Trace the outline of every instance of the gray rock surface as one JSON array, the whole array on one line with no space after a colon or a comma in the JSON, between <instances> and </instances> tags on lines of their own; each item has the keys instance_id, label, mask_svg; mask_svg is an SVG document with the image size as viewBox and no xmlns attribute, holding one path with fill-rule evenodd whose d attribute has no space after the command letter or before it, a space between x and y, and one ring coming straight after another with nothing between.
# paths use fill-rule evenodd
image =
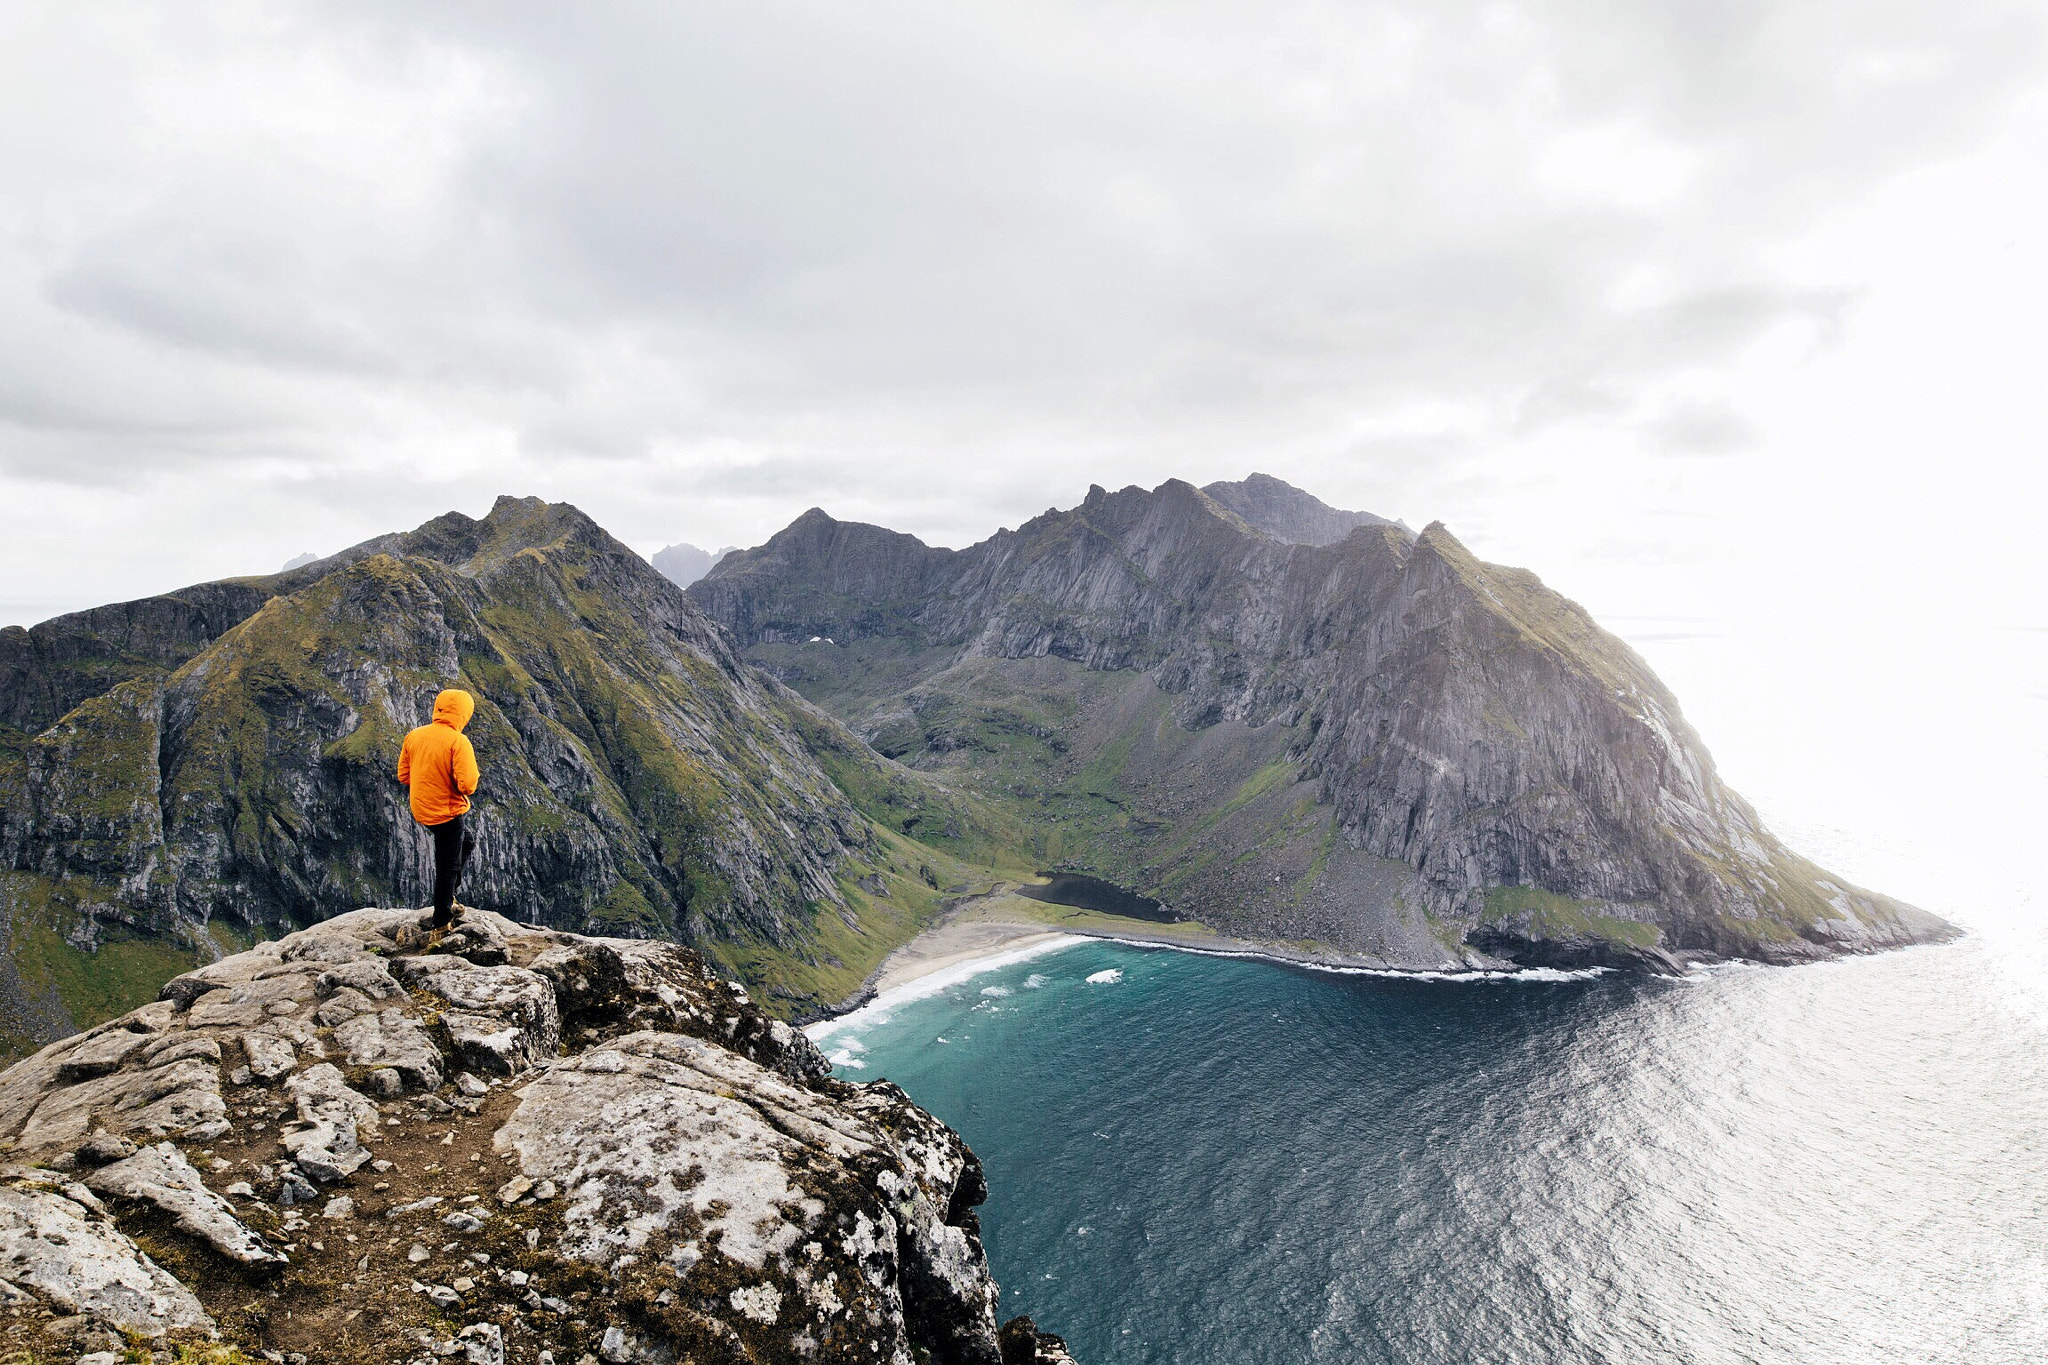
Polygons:
<instances>
[{"instance_id":1,"label":"gray rock surface","mask_svg":"<svg viewBox=\"0 0 2048 1365\"><path fill-rule=\"evenodd\" d=\"M442 1056L426 1029L416 1017L399 1008L387 1008L377 1012L355 1015L334 1026L334 1041L348 1067L393 1070L403 1086L416 1090L431 1091L438 1088L442 1079Z\"/></svg>"},{"instance_id":2,"label":"gray rock surface","mask_svg":"<svg viewBox=\"0 0 2048 1365\"><path fill-rule=\"evenodd\" d=\"M413 952L422 912L367 908L236 955L167 986L165 1000L0 1072L0 1138L15 1165L0 1170L0 1315L75 1314L85 1335L104 1327L181 1340L216 1328L246 1351L317 1361L456 1359L501 1365L513 1356L648 1362L731 1359L999 1365L996 1298L972 1207L987 1193L978 1163L959 1137L887 1083L840 1083L804 1035L772 1019L693 951L670 945L536 930L481 911L464 955ZM224 1055L280 1065L266 1080L251 1076L223 1109L186 1103L188 1128L137 1146L134 1117L176 1095L204 1094ZM321 1026L314 1010L350 990L381 1007ZM379 1104L354 1082L403 1068L404 1092ZM180 1280L140 1251L130 1235L176 1248ZM489 1085L461 1069L489 1065Z\"/></svg>"},{"instance_id":3,"label":"gray rock surface","mask_svg":"<svg viewBox=\"0 0 2048 1365\"><path fill-rule=\"evenodd\" d=\"M283 1262L286 1258L238 1219L227 1199L209 1189L184 1154L169 1142L161 1142L92 1172L82 1183L97 1195L149 1203L172 1217L180 1231L205 1241L223 1255L240 1263Z\"/></svg>"},{"instance_id":4,"label":"gray rock surface","mask_svg":"<svg viewBox=\"0 0 2048 1365\"><path fill-rule=\"evenodd\" d=\"M194 1294L134 1246L112 1223L74 1200L36 1185L36 1174L15 1172L0 1188L0 1272L13 1296L23 1296L65 1314L88 1315L122 1331L153 1337L172 1330L212 1327L212 1321Z\"/></svg>"},{"instance_id":5,"label":"gray rock surface","mask_svg":"<svg viewBox=\"0 0 2048 1365\"><path fill-rule=\"evenodd\" d=\"M1405 525L1369 512L1335 509L1312 495L1269 475L1254 473L1241 481L1204 484L1201 491L1215 503L1244 520L1249 526L1284 543L1319 546L1335 544L1360 527L1391 526L1412 537Z\"/></svg>"},{"instance_id":6,"label":"gray rock surface","mask_svg":"<svg viewBox=\"0 0 2048 1365\"><path fill-rule=\"evenodd\" d=\"M372 1158L363 1138L377 1133L379 1120L376 1104L349 1086L338 1068L324 1061L287 1079L283 1089L295 1102L299 1122L280 1139L303 1173L316 1182L333 1182L351 1174Z\"/></svg>"}]
</instances>

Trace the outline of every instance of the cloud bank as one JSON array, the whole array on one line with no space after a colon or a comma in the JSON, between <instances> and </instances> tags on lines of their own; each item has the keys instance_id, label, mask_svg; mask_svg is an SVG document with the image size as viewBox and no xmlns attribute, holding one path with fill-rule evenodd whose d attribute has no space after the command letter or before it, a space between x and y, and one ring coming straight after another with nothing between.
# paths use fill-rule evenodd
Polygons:
<instances>
[{"instance_id":1,"label":"cloud bank","mask_svg":"<svg viewBox=\"0 0 2048 1365\"><path fill-rule=\"evenodd\" d=\"M1786 244L1906 171L1982 145L2041 77L2042 11L2026 3L1293 3L807 4L15 5L0 33L0 484L9 534L0 569L17 601L101 600L280 561L511 491L574 499L636 544L753 542L813 502L959 544L1102 482L1288 474L1332 500L1415 519L1553 433L1601 432L1656 467L1754 450L1764 435L1723 377L1760 343L1826 349L1860 308L1860 280L1787 264Z\"/></svg>"}]
</instances>

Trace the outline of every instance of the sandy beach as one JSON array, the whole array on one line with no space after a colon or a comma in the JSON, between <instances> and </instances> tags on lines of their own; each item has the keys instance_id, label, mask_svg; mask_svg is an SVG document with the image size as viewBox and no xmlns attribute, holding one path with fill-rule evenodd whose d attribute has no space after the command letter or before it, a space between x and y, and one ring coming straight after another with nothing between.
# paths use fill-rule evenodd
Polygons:
<instances>
[{"instance_id":1,"label":"sandy beach","mask_svg":"<svg viewBox=\"0 0 2048 1365\"><path fill-rule=\"evenodd\" d=\"M887 957L870 984L876 995L885 994L952 967L989 958L1009 958L1019 950L1045 946L1054 941L1071 937L1044 924L963 917L957 910Z\"/></svg>"},{"instance_id":2,"label":"sandy beach","mask_svg":"<svg viewBox=\"0 0 2048 1365\"><path fill-rule=\"evenodd\" d=\"M853 1010L886 1005L934 991L982 971L1094 938L1189 951L1264 958L1306 966L1417 975L1474 974L1472 963L1448 963L1434 969L1343 952L1322 944L1256 941L1232 937L1192 922L1160 923L1042 902L1018 895L1007 883L998 883L990 892L968 898L885 959L861 991L828 1017L807 1027L820 1036Z\"/></svg>"}]
</instances>

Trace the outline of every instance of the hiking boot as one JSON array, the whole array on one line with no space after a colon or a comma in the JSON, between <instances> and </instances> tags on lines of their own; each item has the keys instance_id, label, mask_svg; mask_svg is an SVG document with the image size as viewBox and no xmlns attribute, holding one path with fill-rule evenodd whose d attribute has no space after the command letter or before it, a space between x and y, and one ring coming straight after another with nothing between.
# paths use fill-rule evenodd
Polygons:
<instances>
[{"instance_id":1,"label":"hiking boot","mask_svg":"<svg viewBox=\"0 0 2048 1365\"><path fill-rule=\"evenodd\" d=\"M452 910L453 918L458 921L466 916L481 913L472 907L458 901L453 903Z\"/></svg>"},{"instance_id":2,"label":"hiking boot","mask_svg":"<svg viewBox=\"0 0 2048 1365\"><path fill-rule=\"evenodd\" d=\"M448 928L434 928L427 933L423 946L424 951L431 952L439 947L448 933Z\"/></svg>"}]
</instances>

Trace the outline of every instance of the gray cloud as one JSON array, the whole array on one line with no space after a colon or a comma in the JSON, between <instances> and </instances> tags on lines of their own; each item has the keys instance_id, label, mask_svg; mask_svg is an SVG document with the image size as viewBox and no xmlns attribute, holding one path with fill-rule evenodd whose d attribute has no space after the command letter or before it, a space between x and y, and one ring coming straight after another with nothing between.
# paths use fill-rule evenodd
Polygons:
<instances>
[{"instance_id":1,"label":"gray cloud","mask_svg":"<svg viewBox=\"0 0 2048 1365\"><path fill-rule=\"evenodd\" d=\"M13 200L0 225L0 470L12 519L33 518L53 488L149 487L159 515L197 525L283 516L383 529L505 489L576 498L646 544L752 540L813 501L961 541L1100 482L1236 475L1278 463L1388 490L1456 487L1479 456L1557 427L1633 430L1646 452L1736 450L1755 436L1719 400L1673 397L1675 378L1722 365L1781 323L1837 332L1859 282L1794 280L1774 263L1784 241L1903 170L1978 144L2038 77L2043 23L2033 4L1871 3L1450 3L966 6L899 3L327 5L179 10L34 5L0 61L0 163ZM234 542L268 564L308 536Z\"/></svg>"},{"instance_id":2,"label":"gray cloud","mask_svg":"<svg viewBox=\"0 0 2048 1365\"><path fill-rule=\"evenodd\" d=\"M1671 403L1640 427L1640 438L1645 449L1658 454L1683 455L1723 455L1753 449L1762 443L1762 428L1725 401L1678 400Z\"/></svg>"}]
</instances>

